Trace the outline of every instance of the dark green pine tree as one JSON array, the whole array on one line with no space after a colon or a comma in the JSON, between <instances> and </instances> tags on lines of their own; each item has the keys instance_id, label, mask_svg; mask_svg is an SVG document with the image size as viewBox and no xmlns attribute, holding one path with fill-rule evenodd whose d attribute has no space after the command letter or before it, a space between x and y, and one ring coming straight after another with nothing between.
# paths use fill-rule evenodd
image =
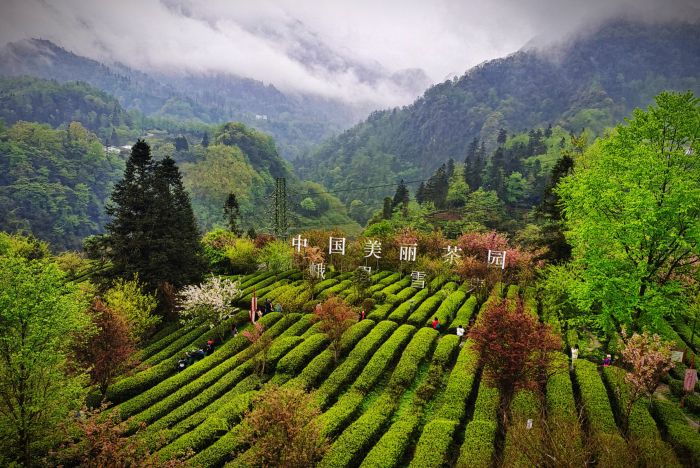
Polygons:
<instances>
[{"instance_id":1,"label":"dark green pine tree","mask_svg":"<svg viewBox=\"0 0 700 468\"><path fill-rule=\"evenodd\" d=\"M480 159L479 142L478 138L474 138L467 149L467 154L464 161L464 179L470 190L473 191L477 190L481 184L481 174L483 167Z\"/></svg>"},{"instance_id":2,"label":"dark green pine tree","mask_svg":"<svg viewBox=\"0 0 700 468\"><path fill-rule=\"evenodd\" d=\"M499 146L494 152L486 167L486 183L484 184L486 189L496 191L499 196L502 200L505 193L504 169L506 164L505 157L505 152L504 148Z\"/></svg>"},{"instance_id":3,"label":"dark green pine tree","mask_svg":"<svg viewBox=\"0 0 700 468\"><path fill-rule=\"evenodd\" d=\"M149 147L143 140L139 140L132 148L130 156L126 163L124 178L116 184L111 196L110 202L106 208L107 214L113 219L105 226L109 239L113 276L131 277L135 274L143 274L150 260L151 245L148 235L149 227L152 223L149 210L153 197L153 181L154 163L151 157Z\"/></svg>"},{"instance_id":4,"label":"dark green pine tree","mask_svg":"<svg viewBox=\"0 0 700 468\"><path fill-rule=\"evenodd\" d=\"M223 208L226 221L228 225L229 230L233 233L238 237L241 237L243 233L239 224L240 216L240 210L238 202L236 197L234 193L229 193L229 194Z\"/></svg>"},{"instance_id":5,"label":"dark green pine tree","mask_svg":"<svg viewBox=\"0 0 700 468\"><path fill-rule=\"evenodd\" d=\"M566 262L571 256L571 248L564 235L564 222L560 206L560 198L555 190L561 179L572 173L574 166L574 160L570 155L566 154L560 158L552 169L550 180L546 187L542 196L542 201L536 209L537 216L542 220L540 245L546 248L544 253L537 258L553 263Z\"/></svg>"},{"instance_id":6,"label":"dark green pine tree","mask_svg":"<svg viewBox=\"0 0 700 468\"><path fill-rule=\"evenodd\" d=\"M444 208L446 203L446 199L449 187L449 181L447 175L446 165L442 164L428 180L425 189L425 196L427 201L432 201L438 209Z\"/></svg>"},{"instance_id":7,"label":"dark green pine tree","mask_svg":"<svg viewBox=\"0 0 700 468\"><path fill-rule=\"evenodd\" d=\"M154 162L150 154L150 147L141 139L132 148L131 154L126 164L124 178L116 184L106 211L113 218L106 227L111 248L109 255L112 261L112 275L129 278L137 274L150 290L155 290L167 283L178 288L199 279L204 269L198 232L188 195L182 186L179 170L170 157L159 163Z\"/></svg>"},{"instance_id":8,"label":"dark green pine tree","mask_svg":"<svg viewBox=\"0 0 700 468\"><path fill-rule=\"evenodd\" d=\"M109 143L111 147L112 146L117 147L119 146L119 138L115 129L116 128L112 128L112 130Z\"/></svg>"},{"instance_id":9,"label":"dark green pine tree","mask_svg":"<svg viewBox=\"0 0 700 468\"><path fill-rule=\"evenodd\" d=\"M392 205L392 209L397 207L399 204L403 204L403 206L407 206L409 202L409 196L410 198L409 192L407 188L403 179L401 179L398 186L393 199Z\"/></svg>"},{"instance_id":10,"label":"dark green pine tree","mask_svg":"<svg viewBox=\"0 0 700 468\"><path fill-rule=\"evenodd\" d=\"M189 149L189 145L187 140L185 136L181 135L177 137L176 137L174 141L175 149L177 151L188 151Z\"/></svg>"},{"instance_id":11,"label":"dark green pine tree","mask_svg":"<svg viewBox=\"0 0 700 468\"><path fill-rule=\"evenodd\" d=\"M499 132L497 138L497 142L498 146L502 146L505 145L507 138L507 133L505 129L501 128L500 127Z\"/></svg>"},{"instance_id":12,"label":"dark green pine tree","mask_svg":"<svg viewBox=\"0 0 700 468\"><path fill-rule=\"evenodd\" d=\"M426 194L425 189L426 191L425 183L421 182L416 192L415 198L416 198L417 203L421 204L425 202L426 200Z\"/></svg>"},{"instance_id":13,"label":"dark green pine tree","mask_svg":"<svg viewBox=\"0 0 700 468\"><path fill-rule=\"evenodd\" d=\"M446 171L448 179L448 180L453 176L455 168L455 162L453 158L449 158L446 167Z\"/></svg>"},{"instance_id":14,"label":"dark green pine tree","mask_svg":"<svg viewBox=\"0 0 700 468\"><path fill-rule=\"evenodd\" d=\"M205 132L202 139L201 144L205 148L209 146L210 141L208 132Z\"/></svg>"},{"instance_id":15,"label":"dark green pine tree","mask_svg":"<svg viewBox=\"0 0 700 468\"><path fill-rule=\"evenodd\" d=\"M391 197L385 197L383 206L382 217L384 219L391 219L393 211L393 201Z\"/></svg>"}]
</instances>

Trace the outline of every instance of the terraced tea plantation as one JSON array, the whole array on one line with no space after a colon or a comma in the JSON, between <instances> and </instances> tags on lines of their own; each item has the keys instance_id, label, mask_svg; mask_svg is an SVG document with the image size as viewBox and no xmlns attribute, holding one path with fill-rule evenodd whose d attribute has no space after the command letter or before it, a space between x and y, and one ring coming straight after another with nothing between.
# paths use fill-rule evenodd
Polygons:
<instances>
[{"instance_id":1,"label":"terraced tea plantation","mask_svg":"<svg viewBox=\"0 0 700 468\"><path fill-rule=\"evenodd\" d=\"M498 416L500 393L484 380L472 342L466 339L461 346L454 330L460 324L468 329L490 303L504 297L521 297L529 314L538 314L533 290L498 284L481 302L457 281L434 281L428 289L414 289L396 273L382 272L373 275L369 292L378 302L366 319L355 323L342 337L339 362L335 365L328 339L312 321L312 315L292 310L268 313L261 319L267 336L273 338L262 377L256 374L254 349L242 335L232 337L231 326L236 323L239 333L250 327L247 311L254 288L260 304L267 299L284 304L289 296L312 305L331 295L347 297L355 293L349 273L332 275L317 285L317 298L313 302L299 272L291 271L284 274L259 273L242 278L240 310L221 325L228 338L212 353L177 372L177 362L188 350L201 345L217 332L204 325L172 325L159 332L139 356L142 363L135 373L120 379L109 389L108 396L124 418L130 418L133 436L143 439L163 460L178 457L191 466L241 466L238 456L246 450L247 441L239 436L241 419L262 385L268 382L313 391L322 411L319 421L331 444L319 466L328 467L458 466L463 467L532 466L506 427L503 435ZM566 423L572 443L597 447L597 466L631 466L639 462L625 460L629 442L621 430L620 411L625 402L611 390L614 384L625 385L621 369L611 367L602 372L596 364L580 359L572 373L562 349L558 370L549 378L544 401L529 391L518 391L511 406L512 421L535 420L533 431L541 431L539 413L544 412L548 421ZM634 435L637 451L668 453L665 466L700 466L700 434L688 424L683 412L670 402L641 400L634 405L628 433ZM443 326L439 332L429 326L435 316Z\"/></svg>"}]
</instances>

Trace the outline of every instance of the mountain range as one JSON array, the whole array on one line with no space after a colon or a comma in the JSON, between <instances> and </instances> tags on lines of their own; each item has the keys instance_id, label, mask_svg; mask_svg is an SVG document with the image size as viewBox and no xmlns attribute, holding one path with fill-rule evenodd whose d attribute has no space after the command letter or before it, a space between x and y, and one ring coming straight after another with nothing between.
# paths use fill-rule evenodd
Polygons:
<instances>
[{"instance_id":1,"label":"mountain range","mask_svg":"<svg viewBox=\"0 0 700 468\"><path fill-rule=\"evenodd\" d=\"M424 179L449 159L463 161L474 138L484 142L487 153L494 150L500 128L512 133L558 125L577 134L585 129L597 136L629 115L634 108L648 106L656 94L664 90L690 90L700 94L700 26L690 24L651 24L613 21L596 30L547 47L528 46L509 56L489 61L471 69L461 76L431 87L411 105L373 113L363 122L324 143L295 165L303 178L312 179L341 192L340 197L348 203L355 199L376 205L381 198L392 193L392 188L357 191L359 187L396 184L402 178L407 180Z\"/></svg>"}]
</instances>

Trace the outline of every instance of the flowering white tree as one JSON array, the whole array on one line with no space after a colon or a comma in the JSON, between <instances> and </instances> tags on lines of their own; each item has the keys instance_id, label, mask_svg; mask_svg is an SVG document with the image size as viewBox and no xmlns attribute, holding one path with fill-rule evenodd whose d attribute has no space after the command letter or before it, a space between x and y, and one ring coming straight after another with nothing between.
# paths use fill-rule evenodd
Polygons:
<instances>
[{"instance_id":1,"label":"flowering white tree","mask_svg":"<svg viewBox=\"0 0 700 468\"><path fill-rule=\"evenodd\" d=\"M241 291L237 282L215 276L198 285L185 286L180 293L180 315L183 321L191 321L195 320L208 322L212 328L218 327L230 314L234 308L232 302L240 296ZM218 328L219 337L223 340L225 334L225 330Z\"/></svg>"}]
</instances>

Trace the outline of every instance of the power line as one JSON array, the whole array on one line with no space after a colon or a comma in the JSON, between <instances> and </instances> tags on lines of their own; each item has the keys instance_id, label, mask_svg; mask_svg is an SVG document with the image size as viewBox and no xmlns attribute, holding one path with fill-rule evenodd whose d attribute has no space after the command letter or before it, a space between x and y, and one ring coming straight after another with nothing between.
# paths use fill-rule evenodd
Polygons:
<instances>
[{"instance_id":1,"label":"power line","mask_svg":"<svg viewBox=\"0 0 700 468\"><path fill-rule=\"evenodd\" d=\"M381 188L397 186L399 183L389 183L386 184L371 186L360 187L347 189L342 189L331 191L322 191L318 192L314 191L311 191L306 194L292 190L288 191L297 195L306 196L310 196L324 194L330 194L348 192L354 191L367 190L377 188ZM409 184L427 181L429 179L419 179L421 180L404 181L404 184Z\"/></svg>"}]
</instances>

